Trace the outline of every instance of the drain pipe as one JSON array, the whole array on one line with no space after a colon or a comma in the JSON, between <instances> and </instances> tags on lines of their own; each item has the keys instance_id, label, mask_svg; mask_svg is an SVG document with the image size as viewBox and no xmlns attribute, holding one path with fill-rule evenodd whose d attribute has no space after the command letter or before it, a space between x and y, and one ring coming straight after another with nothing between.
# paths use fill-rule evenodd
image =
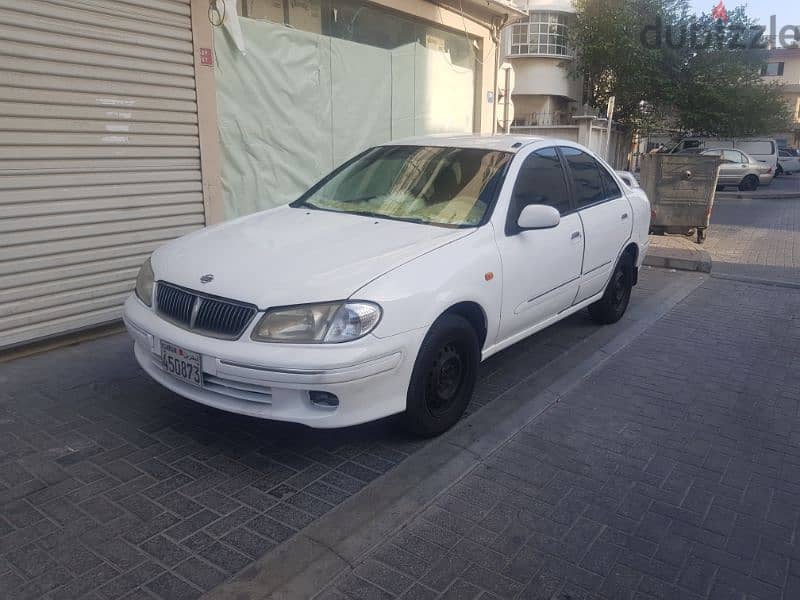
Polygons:
<instances>
[{"instance_id":1,"label":"drain pipe","mask_svg":"<svg viewBox=\"0 0 800 600\"><path fill-rule=\"evenodd\" d=\"M500 55L501 31L505 26L509 18L509 15L504 15L501 20L498 27L496 19L492 19L491 38L495 46L494 77L493 106L492 125L492 133L497 134L498 125L497 124L497 107L499 87L499 82L498 77L500 64Z\"/></svg>"}]
</instances>

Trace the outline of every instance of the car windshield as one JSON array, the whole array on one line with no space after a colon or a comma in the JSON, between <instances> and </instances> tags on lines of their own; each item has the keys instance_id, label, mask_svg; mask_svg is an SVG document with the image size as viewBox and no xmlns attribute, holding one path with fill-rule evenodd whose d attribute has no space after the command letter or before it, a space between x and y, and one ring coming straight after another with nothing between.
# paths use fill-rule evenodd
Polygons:
<instances>
[{"instance_id":1,"label":"car windshield","mask_svg":"<svg viewBox=\"0 0 800 600\"><path fill-rule=\"evenodd\" d=\"M310 190L292 205L332 211L455 227L474 227L481 223L489 210L500 173L513 155L507 152L470 148L411 146L385 146L372 149L337 171Z\"/></svg>"}]
</instances>

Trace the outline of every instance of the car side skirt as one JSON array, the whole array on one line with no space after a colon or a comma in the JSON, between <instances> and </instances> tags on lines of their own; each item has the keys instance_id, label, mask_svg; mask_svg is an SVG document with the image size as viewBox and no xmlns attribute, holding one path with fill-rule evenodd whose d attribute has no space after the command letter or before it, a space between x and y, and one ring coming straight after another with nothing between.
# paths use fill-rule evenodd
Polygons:
<instances>
[{"instance_id":1,"label":"car side skirt","mask_svg":"<svg viewBox=\"0 0 800 600\"><path fill-rule=\"evenodd\" d=\"M605 288L601 292L543 321L538 324L520 332L493 345L484 349L482 353L482 361L524 339L552 325L600 300L605 292Z\"/></svg>"}]
</instances>

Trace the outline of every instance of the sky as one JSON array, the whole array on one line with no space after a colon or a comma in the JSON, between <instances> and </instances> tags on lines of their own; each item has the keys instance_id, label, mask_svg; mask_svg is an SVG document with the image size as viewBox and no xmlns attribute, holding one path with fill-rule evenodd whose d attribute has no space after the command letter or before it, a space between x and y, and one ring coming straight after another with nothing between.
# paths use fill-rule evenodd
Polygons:
<instances>
[{"instance_id":1,"label":"sky","mask_svg":"<svg viewBox=\"0 0 800 600\"><path fill-rule=\"evenodd\" d=\"M800 0L726 0L724 5L730 9L743 4L747 6L747 14L759 19L761 24L769 26L771 15L776 15L779 29L786 25L800 26ZM702 12L710 13L719 0L691 0L691 4L698 14Z\"/></svg>"}]
</instances>

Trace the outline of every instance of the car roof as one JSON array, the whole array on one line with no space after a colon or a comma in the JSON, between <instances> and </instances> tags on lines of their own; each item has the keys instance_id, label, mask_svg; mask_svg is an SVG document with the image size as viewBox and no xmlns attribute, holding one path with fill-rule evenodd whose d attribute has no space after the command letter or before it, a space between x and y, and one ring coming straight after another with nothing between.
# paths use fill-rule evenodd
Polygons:
<instances>
[{"instance_id":1,"label":"car roof","mask_svg":"<svg viewBox=\"0 0 800 600\"><path fill-rule=\"evenodd\" d=\"M526 147L539 142L547 141L574 145L574 143L566 140L553 140L546 138L533 136L511 135L465 134L440 134L414 137L390 141L386 145L432 146L441 147L474 148L515 153Z\"/></svg>"}]
</instances>

